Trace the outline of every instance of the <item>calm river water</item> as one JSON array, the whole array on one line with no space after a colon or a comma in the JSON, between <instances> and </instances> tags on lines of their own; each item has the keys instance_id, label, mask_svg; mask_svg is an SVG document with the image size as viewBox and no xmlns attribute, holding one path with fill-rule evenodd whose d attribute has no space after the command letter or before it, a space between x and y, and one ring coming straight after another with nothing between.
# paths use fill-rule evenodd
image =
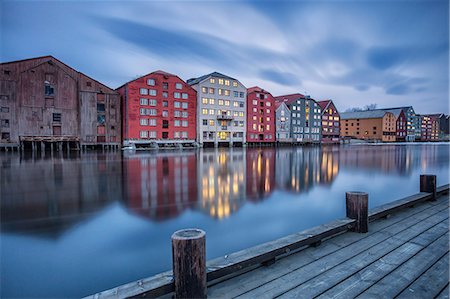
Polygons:
<instances>
[{"instance_id":1,"label":"calm river water","mask_svg":"<svg viewBox=\"0 0 450 299\"><path fill-rule=\"evenodd\" d=\"M420 173L436 174L438 186L449 183L449 144L412 144L408 145L348 145L344 146L250 149L219 149L183 151L135 153L94 153L63 155L47 153L43 155L0 153L1 221L1 297L78 297L87 295L171 269L170 235L181 228L197 227L207 231L207 258L209 259L268 241L345 216L345 191L365 191L369 193L369 206L373 207L418 192Z\"/></svg>"}]
</instances>

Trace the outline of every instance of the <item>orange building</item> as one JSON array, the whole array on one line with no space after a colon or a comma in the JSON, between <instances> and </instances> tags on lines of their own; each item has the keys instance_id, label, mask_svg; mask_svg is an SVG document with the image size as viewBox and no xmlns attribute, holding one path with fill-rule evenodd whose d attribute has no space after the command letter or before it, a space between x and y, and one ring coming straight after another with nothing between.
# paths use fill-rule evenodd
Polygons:
<instances>
[{"instance_id":1,"label":"orange building","mask_svg":"<svg viewBox=\"0 0 450 299\"><path fill-rule=\"evenodd\" d=\"M394 142L396 139L396 119L393 113L380 110L367 110L369 111L347 112L341 113L340 133L341 137L349 137L358 139L388 142Z\"/></svg>"}]
</instances>

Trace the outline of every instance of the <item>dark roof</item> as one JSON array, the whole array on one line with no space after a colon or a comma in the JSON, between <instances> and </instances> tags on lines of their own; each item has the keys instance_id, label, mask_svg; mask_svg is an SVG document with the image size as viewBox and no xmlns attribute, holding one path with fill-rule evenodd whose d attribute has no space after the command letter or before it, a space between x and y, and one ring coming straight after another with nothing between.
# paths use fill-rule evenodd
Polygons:
<instances>
[{"instance_id":1,"label":"dark roof","mask_svg":"<svg viewBox=\"0 0 450 299\"><path fill-rule=\"evenodd\" d=\"M290 110L288 106L282 101L275 101L275 108L277 109L283 104L285 104L288 110Z\"/></svg>"},{"instance_id":2,"label":"dark roof","mask_svg":"<svg viewBox=\"0 0 450 299\"><path fill-rule=\"evenodd\" d=\"M330 100L323 100L325 101L321 101L317 102L318 104L321 108L322 112L325 110L332 101Z\"/></svg>"},{"instance_id":3,"label":"dark roof","mask_svg":"<svg viewBox=\"0 0 450 299\"><path fill-rule=\"evenodd\" d=\"M366 119L377 118L381 118L388 112L383 110L369 110L365 111L349 112L344 112L340 113L340 118L344 120L347 119Z\"/></svg>"},{"instance_id":4,"label":"dark roof","mask_svg":"<svg viewBox=\"0 0 450 299\"><path fill-rule=\"evenodd\" d=\"M304 99L305 97L305 96L299 93L294 93L296 94L291 94L278 96L274 97L275 99L275 101L284 102L288 105L299 99Z\"/></svg>"},{"instance_id":5,"label":"dark roof","mask_svg":"<svg viewBox=\"0 0 450 299\"><path fill-rule=\"evenodd\" d=\"M157 70L157 71L152 72L133 79L128 81L120 86L116 88L116 90L119 89L124 86L132 82L140 79L144 77L148 76L152 74L160 74L166 76L172 76L177 77L182 81L184 82L181 78L174 74L169 73L161 70Z\"/></svg>"},{"instance_id":6,"label":"dark roof","mask_svg":"<svg viewBox=\"0 0 450 299\"><path fill-rule=\"evenodd\" d=\"M250 92L266 93L273 97L271 93L268 91L258 86L254 86L254 87L247 88L247 94L252 93Z\"/></svg>"},{"instance_id":7,"label":"dark roof","mask_svg":"<svg viewBox=\"0 0 450 299\"><path fill-rule=\"evenodd\" d=\"M19 60L6 62L0 63L0 65L2 65L14 63L18 63L26 61L42 59L44 59L46 58L50 60L52 59L58 62L75 72L88 78L93 81L97 82L99 84L104 86L112 91L114 91L114 89L99 81L89 76L84 73L77 70L58 59L51 55L44 55L46 56L42 56L30 58Z\"/></svg>"},{"instance_id":8,"label":"dark roof","mask_svg":"<svg viewBox=\"0 0 450 299\"><path fill-rule=\"evenodd\" d=\"M405 107L401 108L392 108L378 109L374 109L375 112L377 110L389 112L393 113L396 118L399 116ZM407 106L406 108L408 108Z\"/></svg>"},{"instance_id":9,"label":"dark roof","mask_svg":"<svg viewBox=\"0 0 450 299\"><path fill-rule=\"evenodd\" d=\"M237 79L227 76L218 72L214 72L209 74L208 74L200 77L188 79L186 82L191 85L193 85L197 84L210 77L214 77L233 80L239 81Z\"/></svg>"}]
</instances>

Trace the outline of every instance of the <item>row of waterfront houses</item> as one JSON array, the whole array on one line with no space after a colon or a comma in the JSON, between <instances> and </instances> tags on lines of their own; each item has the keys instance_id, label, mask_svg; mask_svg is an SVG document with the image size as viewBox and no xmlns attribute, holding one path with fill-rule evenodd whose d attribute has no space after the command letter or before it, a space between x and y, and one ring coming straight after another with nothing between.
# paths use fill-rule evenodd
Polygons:
<instances>
[{"instance_id":1,"label":"row of waterfront houses","mask_svg":"<svg viewBox=\"0 0 450 299\"><path fill-rule=\"evenodd\" d=\"M134 148L142 147L193 146L242 146L246 144L275 144L336 143L349 138L388 142L401 141L436 141L449 139L449 117L443 114L417 115L412 106L395 108L340 113L332 100L317 101L307 95L297 94L274 96L268 91L256 86L248 89L237 79L215 72L185 81L176 75L161 71L156 71L128 82L114 90L76 70L51 56L46 56L24 60L0 63L0 92L1 146L37 149L56 148L60 150L83 147L119 147L123 145Z\"/></svg>"}]
</instances>

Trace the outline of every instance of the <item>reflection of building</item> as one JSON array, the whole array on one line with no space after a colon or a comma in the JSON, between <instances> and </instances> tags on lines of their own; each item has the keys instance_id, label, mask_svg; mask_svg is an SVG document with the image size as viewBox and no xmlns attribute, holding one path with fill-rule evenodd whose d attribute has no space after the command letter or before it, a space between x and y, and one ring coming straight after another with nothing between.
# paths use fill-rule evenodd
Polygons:
<instances>
[{"instance_id":1,"label":"reflection of building","mask_svg":"<svg viewBox=\"0 0 450 299\"><path fill-rule=\"evenodd\" d=\"M340 116L332 100L322 101L318 102L322 112L322 143L339 143L340 125Z\"/></svg>"},{"instance_id":2,"label":"reflection of building","mask_svg":"<svg viewBox=\"0 0 450 299\"><path fill-rule=\"evenodd\" d=\"M246 162L247 166L246 173L246 178L247 198L250 200L259 200L269 195L275 187L275 149L268 148L264 149L258 149L248 148L246 155Z\"/></svg>"},{"instance_id":3,"label":"reflection of building","mask_svg":"<svg viewBox=\"0 0 450 299\"><path fill-rule=\"evenodd\" d=\"M306 143L320 143L321 139L321 109L317 102L309 97L301 94L293 94L289 95L284 95L275 97L275 101L284 103L289 107L291 114L291 137L293 142Z\"/></svg>"},{"instance_id":4,"label":"reflection of building","mask_svg":"<svg viewBox=\"0 0 450 299\"><path fill-rule=\"evenodd\" d=\"M254 87L247 89L247 142L252 143L271 143L275 142L275 101L272 95L267 91L259 87Z\"/></svg>"},{"instance_id":5,"label":"reflection of building","mask_svg":"<svg viewBox=\"0 0 450 299\"><path fill-rule=\"evenodd\" d=\"M297 192L304 192L310 190L315 184L331 184L338 174L339 168L338 150L331 148L290 148L286 149L279 149L276 153L276 173L275 178L277 187L281 189Z\"/></svg>"},{"instance_id":6,"label":"reflection of building","mask_svg":"<svg viewBox=\"0 0 450 299\"><path fill-rule=\"evenodd\" d=\"M76 155L62 158L62 153L38 157L29 152L30 156L8 155L0 156L2 167L0 186L2 230L39 231L43 233L53 235L57 234L69 226L80 221L89 215L96 212L111 202L122 200L121 169L122 165L117 155Z\"/></svg>"},{"instance_id":7,"label":"reflection of building","mask_svg":"<svg viewBox=\"0 0 450 299\"><path fill-rule=\"evenodd\" d=\"M228 150L222 149L216 149L211 151L200 151L198 162L198 189L199 207L208 214L213 217L221 219L228 216L239 209L245 201L246 193L246 153L245 149L232 149Z\"/></svg>"},{"instance_id":8,"label":"reflection of building","mask_svg":"<svg viewBox=\"0 0 450 299\"><path fill-rule=\"evenodd\" d=\"M139 154L128 157L124 157L124 177L123 181L126 187L125 196L128 202L128 206L134 211L146 217L156 220L162 220L174 217L180 214L186 209L194 206L197 201L197 155L195 151L183 151L183 152L152 154Z\"/></svg>"},{"instance_id":9,"label":"reflection of building","mask_svg":"<svg viewBox=\"0 0 450 299\"><path fill-rule=\"evenodd\" d=\"M350 137L359 139L380 141L387 142L394 142L396 138L396 119L393 113L380 110L367 110L369 111L346 112L341 113L341 124L340 128L341 132L341 137Z\"/></svg>"},{"instance_id":10,"label":"reflection of building","mask_svg":"<svg viewBox=\"0 0 450 299\"><path fill-rule=\"evenodd\" d=\"M121 133L120 107L119 96L116 92L95 80L75 70L52 56L45 56L29 59L4 63L0 63L0 133L0 143L14 143L33 150L46 147L58 149L73 147L80 145L111 145L116 147L120 145Z\"/></svg>"}]
</instances>

